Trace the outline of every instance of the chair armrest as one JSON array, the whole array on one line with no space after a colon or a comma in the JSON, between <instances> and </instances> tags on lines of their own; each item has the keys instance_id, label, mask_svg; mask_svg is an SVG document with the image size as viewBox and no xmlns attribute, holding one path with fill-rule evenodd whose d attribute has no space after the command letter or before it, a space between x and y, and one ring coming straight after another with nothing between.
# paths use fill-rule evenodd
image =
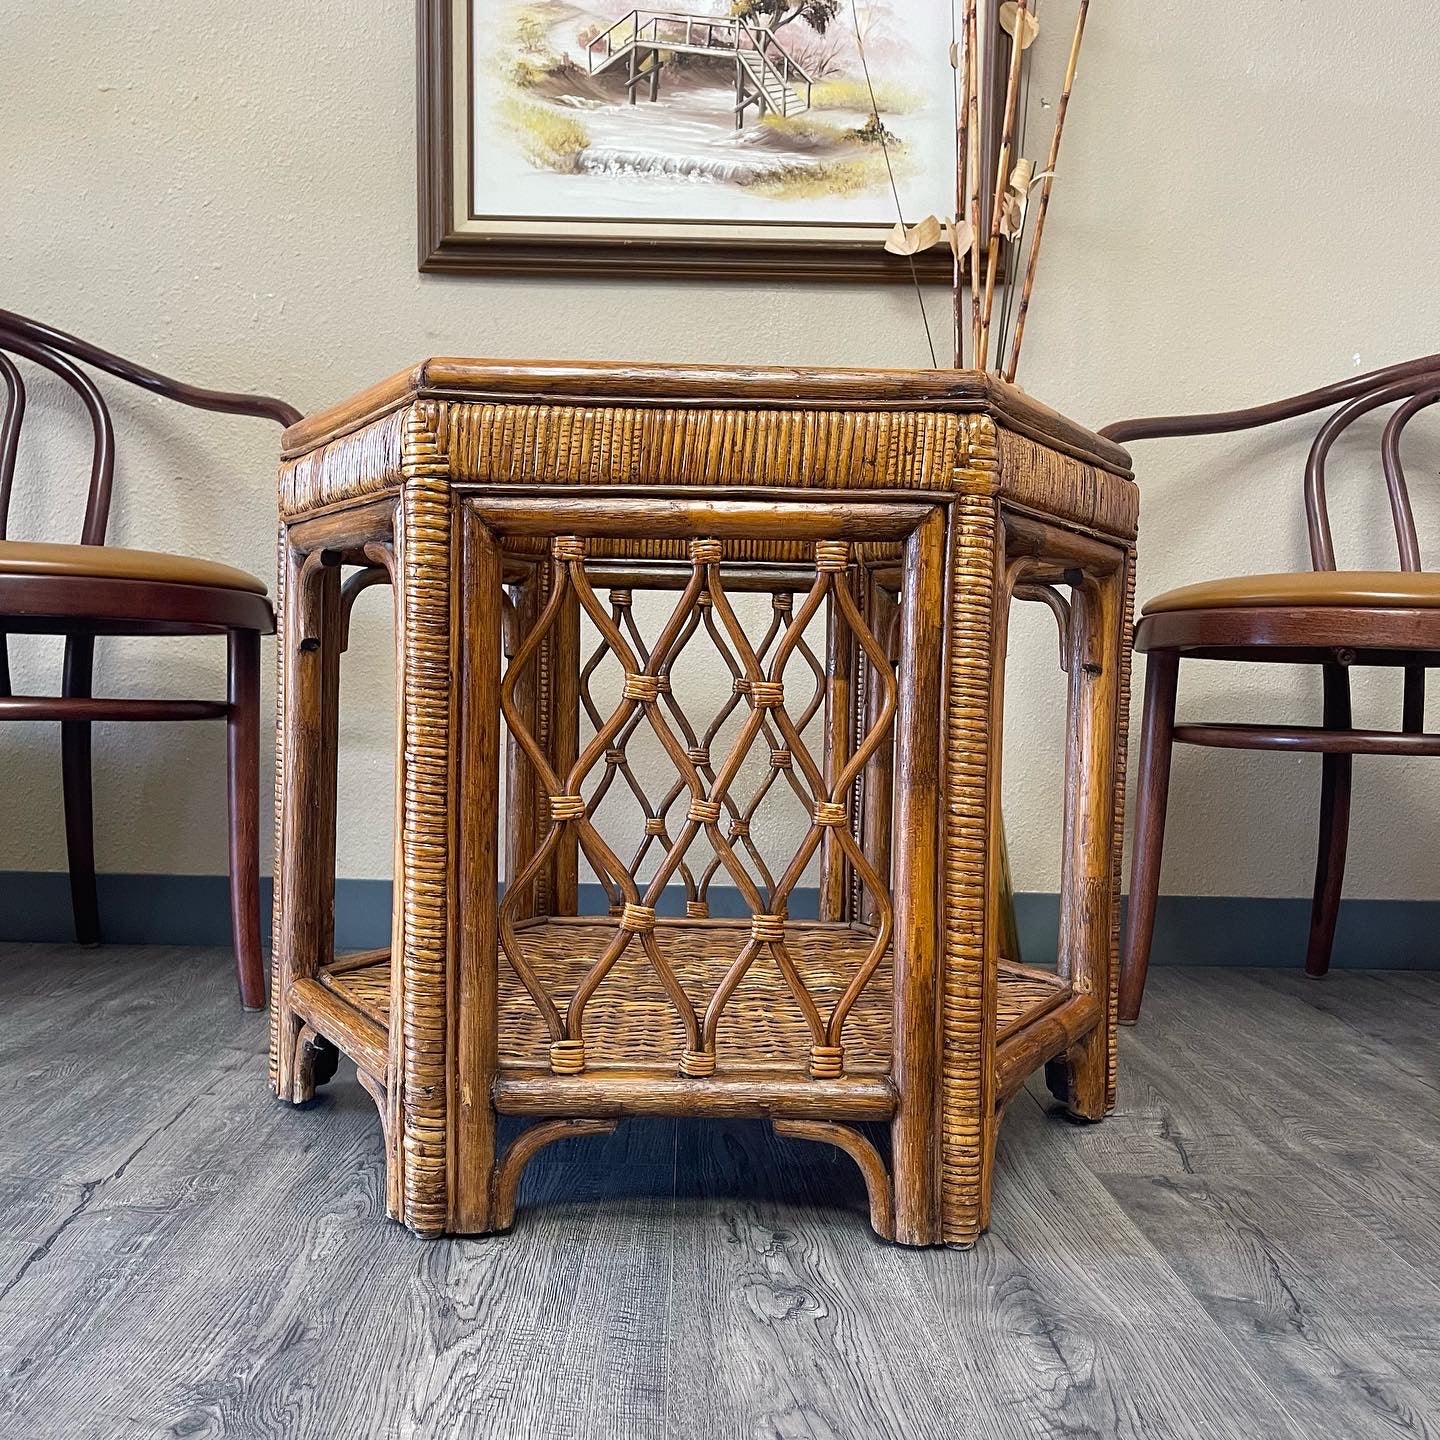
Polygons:
<instances>
[{"instance_id":1,"label":"chair armrest","mask_svg":"<svg viewBox=\"0 0 1440 1440\"><path fill-rule=\"evenodd\" d=\"M169 399L198 409L266 418L287 427L302 419L301 412L282 400L270 396L218 391L190 385L110 353L75 336L7 310L0 309L0 345L8 333L60 352Z\"/></svg>"},{"instance_id":2,"label":"chair armrest","mask_svg":"<svg viewBox=\"0 0 1440 1440\"><path fill-rule=\"evenodd\" d=\"M1124 444L1137 440L1228 433L1266 426L1350 401L1398 381L1420 377L1432 377L1440 385L1440 353L1370 372L1269 404L1224 412L1134 419L1109 424L1098 432L1102 437Z\"/></svg>"}]
</instances>

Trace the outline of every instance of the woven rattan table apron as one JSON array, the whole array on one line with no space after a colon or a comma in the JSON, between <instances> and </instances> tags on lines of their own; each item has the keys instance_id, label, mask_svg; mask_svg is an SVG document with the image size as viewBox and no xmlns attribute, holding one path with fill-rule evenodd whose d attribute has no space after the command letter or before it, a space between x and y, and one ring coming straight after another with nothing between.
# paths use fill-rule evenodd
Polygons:
<instances>
[{"instance_id":1,"label":"woven rattan table apron","mask_svg":"<svg viewBox=\"0 0 1440 1440\"><path fill-rule=\"evenodd\" d=\"M780 1133L840 1146L864 1173L874 1230L907 1245L971 1244L987 1224L995 1139L1006 1103L1037 1067L1074 1115L1098 1120L1114 1101L1118 874L1136 494L1126 453L990 378L970 372L741 369L433 359L289 430L280 479L280 755L271 1078L279 1097L300 1104L350 1055L385 1127L387 1212L422 1236L507 1229L527 1160L552 1140L608 1131L627 1115L766 1116ZM1063 674L1043 676L1067 712L1058 968L1027 967L1005 952L999 788L1007 625L1013 600L1046 602L1060 623ZM394 907L389 949L336 954L333 916L340 661L356 596L375 582L393 586L398 663ZM523 1116L527 1126L501 1150L497 1118Z\"/></svg>"}]
</instances>

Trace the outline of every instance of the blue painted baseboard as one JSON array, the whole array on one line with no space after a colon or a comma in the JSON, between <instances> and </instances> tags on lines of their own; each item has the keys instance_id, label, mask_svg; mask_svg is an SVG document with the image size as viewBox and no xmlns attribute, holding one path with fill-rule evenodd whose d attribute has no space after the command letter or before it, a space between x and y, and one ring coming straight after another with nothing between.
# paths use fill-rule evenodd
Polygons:
<instances>
[{"instance_id":1,"label":"blue painted baseboard","mask_svg":"<svg viewBox=\"0 0 1440 1440\"><path fill-rule=\"evenodd\" d=\"M1160 900L1152 964L1296 967L1303 964L1308 928L1308 899L1167 896ZM214 946L230 943L227 887L224 877L108 874L98 877L103 935L109 943ZM1381 969L1440 969L1440 902L1356 899L1342 904L1335 954L1337 967ZM0 871L0 941L65 942L72 939L67 877L61 873ZM390 930L390 883L378 880L340 880L337 885L336 942L343 949L386 945ZM1016 901L1024 956L1040 964L1054 955L1059 901L1054 894L1020 894ZM711 901L715 914L745 914L738 892L718 891ZM799 893L791 909L799 919L815 913L815 894ZM582 887L585 910L604 911L600 887ZM263 922L268 942L271 887L262 881Z\"/></svg>"}]
</instances>

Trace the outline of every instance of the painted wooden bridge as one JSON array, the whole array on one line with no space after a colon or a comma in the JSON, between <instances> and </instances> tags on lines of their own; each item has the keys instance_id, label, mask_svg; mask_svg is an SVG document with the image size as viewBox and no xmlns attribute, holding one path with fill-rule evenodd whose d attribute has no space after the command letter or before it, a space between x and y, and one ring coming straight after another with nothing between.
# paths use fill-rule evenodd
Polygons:
<instances>
[{"instance_id":1,"label":"painted wooden bridge","mask_svg":"<svg viewBox=\"0 0 1440 1440\"><path fill-rule=\"evenodd\" d=\"M753 110L760 119L771 114L787 117L811 108L814 81L768 29L736 20L668 11L635 9L586 46L589 71L596 76L623 67L630 101L636 104L641 88L647 87L650 101L659 100L662 71L675 54L734 59L736 129L744 128L747 112Z\"/></svg>"}]
</instances>

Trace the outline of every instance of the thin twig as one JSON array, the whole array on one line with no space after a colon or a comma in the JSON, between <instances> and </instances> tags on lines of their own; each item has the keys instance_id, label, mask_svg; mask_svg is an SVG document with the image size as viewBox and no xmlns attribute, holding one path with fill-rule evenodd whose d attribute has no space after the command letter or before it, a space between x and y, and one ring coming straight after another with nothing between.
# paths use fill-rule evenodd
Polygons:
<instances>
[{"instance_id":1,"label":"thin twig","mask_svg":"<svg viewBox=\"0 0 1440 1440\"><path fill-rule=\"evenodd\" d=\"M1073 88L1084 31L1089 0L1080 0L1076 26L1061 95L1057 107L1057 115L1031 245L1023 289L1016 318L1016 326L1004 379L1013 383L1018 367L1020 353L1054 179L1070 96Z\"/></svg>"},{"instance_id":2,"label":"thin twig","mask_svg":"<svg viewBox=\"0 0 1440 1440\"><path fill-rule=\"evenodd\" d=\"M984 370L988 367L990 330L999 259L999 246L1005 199L1008 183L1021 68L1024 51L1021 39L1028 10L1028 0L1018 0L1007 89L1006 103L987 252L987 270L979 352L976 363L976 369Z\"/></svg>"},{"instance_id":3,"label":"thin twig","mask_svg":"<svg viewBox=\"0 0 1440 1440\"><path fill-rule=\"evenodd\" d=\"M951 4L952 39L952 58L955 63L956 130L955 191L953 218L950 236L953 260L953 352L955 369L964 369L963 315L964 311L963 282L963 260L958 243L958 228L964 219L967 191L967 164L969 140L971 72L968 27L965 31L965 48L962 55L956 19L956 5Z\"/></svg>"},{"instance_id":4,"label":"thin twig","mask_svg":"<svg viewBox=\"0 0 1440 1440\"><path fill-rule=\"evenodd\" d=\"M971 229L971 255L970 274L971 296L972 366L980 368L979 350L981 322L979 281L981 265L980 210L980 141L979 98L980 78L977 9L976 0L966 0L967 64L967 82L969 94L969 138L968 142L967 215Z\"/></svg>"},{"instance_id":5,"label":"thin twig","mask_svg":"<svg viewBox=\"0 0 1440 1440\"><path fill-rule=\"evenodd\" d=\"M1020 231L1011 238L1005 256L1005 292L1001 307L1001 319L995 347L996 356L1004 355L1018 291L1015 281L1018 271L1019 256L1024 252L1024 232L1029 215L1028 194L1022 197ZM1018 127L1017 154L1023 157L1026 153L1031 90L1034 73L1034 60L1025 68L1018 113ZM1031 0L1031 14L1038 25L1040 17L1041 0Z\"/></svg>"},{"instance_id":6,"label":"thin twig","mask_svg":"<svg viewBox=\"0 0 1440 1440\"><path fill-rule=\"evenodd\" d=\"M850 0L856 43L876 125L877 133L886 167L898 219L902 229L906 228L902 204L885 136L885 132L868 66L863 44L856 0ZM913 285L919 305L933 368L939 369L938 358L925 304L924 295L913 255L907 255Z\"/></svg>"}]
</instances>

